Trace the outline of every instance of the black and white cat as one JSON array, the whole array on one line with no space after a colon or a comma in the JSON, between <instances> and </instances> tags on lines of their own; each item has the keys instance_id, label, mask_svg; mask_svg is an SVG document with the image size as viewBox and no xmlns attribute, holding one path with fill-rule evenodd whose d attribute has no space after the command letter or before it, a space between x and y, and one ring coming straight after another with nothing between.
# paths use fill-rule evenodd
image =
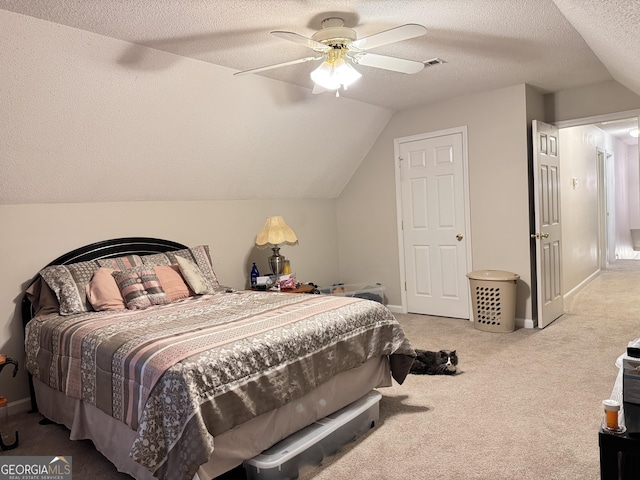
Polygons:
<instances>
[{"instance_id":1,"label":"black and white cat","mask_svg":"<svg viewBox=\"0 0 640 480\"><path fill-rule=\"evenodd\" d=\"M420 375L453 375L457 373L458 358L455 350L440 350L436 352L416 349L417 356L411 368L409 373Z\"/></svg>"}]
</instances>

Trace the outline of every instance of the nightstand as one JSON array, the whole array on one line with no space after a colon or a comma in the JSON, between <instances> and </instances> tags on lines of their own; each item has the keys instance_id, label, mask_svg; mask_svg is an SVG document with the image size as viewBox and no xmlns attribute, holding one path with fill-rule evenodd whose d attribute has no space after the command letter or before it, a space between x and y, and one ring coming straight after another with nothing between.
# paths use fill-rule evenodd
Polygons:
<instances>
[{"instance_id":1,"label":"nightstand","mask_svg":"<svg viewBox=\"0 0 640 480\"><path fill-rule=\"evenodd\" d=\"M312 285L306 284L300 284L297 288L291 289L282 289L281 292L286 293L310 293L316 288Z\"/></svg>"},{"instance_id":2,"label":"nightstand","mask_svg":"<svg viewBox=\"0 0 640 480\"><path fill-rule=\"evenodd\" d=\"M312 285L306 284L300 284L299 287L291 289L285 289L279 290L283 293L310 293L316 288ZM249 290L256 291L273 292L273 290L261 290L256 288L252 288Z\"/></svg>"}]
</instances>

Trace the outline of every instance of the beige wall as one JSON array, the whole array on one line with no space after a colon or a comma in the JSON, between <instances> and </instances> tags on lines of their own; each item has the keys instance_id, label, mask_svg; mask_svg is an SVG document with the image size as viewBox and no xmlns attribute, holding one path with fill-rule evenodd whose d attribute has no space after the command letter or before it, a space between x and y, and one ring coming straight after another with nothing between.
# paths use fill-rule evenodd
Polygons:
<instances>
[{"instance_id":1,"label":"beige wall","mask_svg":"<svg viewBox=\"0 0 640 480\"><path fill-rule=\"evenodd\" d=\"M183 57L0 9L0 134L0 204L107 202L111 201L216 200L274 198L335 198L390 118L392 111L351 99L311 94L311 84L306 88L257 75L233 76L235 70ZM336 130L336 118L340 127L348 126L348 133Z\"/></svg>"},{"instance_id":2,"label":"beige wall","mask_svg":"<svg viewBox=\"0 0 640 480\"><path fill-rule=\"evenodd\" d=\"M395 182L393 147L395 138L467 125L469 150L468 155L471 211L472 269L502 269L518 273L521 277L518 287L516 318L531 320L528 199L527 127L525 84L502 89L462 97L402 112L396 113L338 199L337 206L341 279L346 282L377 281L385 285L388 305L399 306L401 302L398 244L396 227Z\"/></svg>"},{"instance_id":3,"label":"beige wall","mask_svg":"<svg viewBox=\"0 0 640 480\"><path fill-rule=\"evenodd\" d=\"M614 171L615 205L611 212L615 219L615 238L610 239L615 245L616 258L634 258L630 234L630 222L631 212L638 212L638 170L637 147L629 147L622 142L592 125L587 125L561 129L560 138L562 223L563 255L563 291L566 295L600 269L599 246L599 222L597 149L614 155ZM577 181L577 186L572 186L574 177Z\"/></svg>"},{"instance_id":4,"label":"beige wall","mask_svg":"<svg viewBox=\"0 0 640 480\"><path fill-rule=\"evenodd\" d=\"M596 156L596 146L604 147L603 132L593 125L561 129L559 149L561 165L560 172L562 216L563 293L569 292L599 269L599 256L598 252L599 238L598 193L598 172ZM578 184L574 187L571 180L575 178Z\"/></svg>"},{"instance_id":5,"label":"beige wall","mask_svg":"<svg viewBox=\"0 0 640 480\"><path fill-rule=\"evenodd\" d=\"M0 205L0 225L2 229L2 240L0 244L0 264L2 268L0 284L0 351L20 361L20 371L16 379L7 374L0 377L0 391L11 402L28 397L24 360L23 333L19 309L23 290L27 282L43 267L55 258L77 247L106 239L133 236L143 236L170 239L190 246L210 244L215 271L222 284L241 289L248 286L250 266L255 261L262 273L268 270L266 259L271 253L271 249L259 250L254 246L255 237L268 215L281 215L298 236L299 246L282 246L281 254L290 259L293 271L300 281L328 284L338 277L337 232L335 200L298 200L294 202L281 200L253 201L149 202L73 204Z\"/></svg>"},{"instance_id":6,"label":"beige wall","mask_svg":"<svg viewBox=\"0 0 640 480\"><path fill-rule=\"evenodd\" d=\"M548 123L571 120L593 116L626 111L640 108L640 97L615 81L610 81L593 85L565 90L551 94L545 96L545 109Z\"/></svg>"}]
</instances>

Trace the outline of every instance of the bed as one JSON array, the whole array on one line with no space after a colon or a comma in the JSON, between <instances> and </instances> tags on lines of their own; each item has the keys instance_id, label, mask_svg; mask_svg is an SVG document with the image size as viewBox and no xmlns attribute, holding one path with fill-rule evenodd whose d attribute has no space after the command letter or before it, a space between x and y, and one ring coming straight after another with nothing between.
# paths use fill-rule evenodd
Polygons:
<instances>
[{"instance_id":1,"label":"bed","mask_svg":"<svg viewBox=\"0 0 640 480\"><path fill-rule=\"evenodd\" d=\"M161 239L138 237L109 240L78 248L52 261L33 278L24 296L22 310L25 327L26 362L32 395L32 407L50 420L68 426L71 439L91 439L98 450L120 470L138 479L210 479L234 468L289 435L364 396L373 389L403 382L416 353L392 314L380 303L349 297L232 290L220 284L215 275L208 246L191 247Z\"/></svg>"}]
</instances>

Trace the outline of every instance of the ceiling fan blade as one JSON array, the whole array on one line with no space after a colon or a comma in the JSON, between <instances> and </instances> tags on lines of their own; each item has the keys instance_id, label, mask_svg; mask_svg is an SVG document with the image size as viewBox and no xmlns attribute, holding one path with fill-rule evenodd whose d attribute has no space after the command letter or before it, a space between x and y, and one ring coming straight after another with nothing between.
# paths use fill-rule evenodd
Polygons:
<instances>
[{"instance_id":1,"label":"ceiling fan blade","mask_svg":"<svg viewBox=\"0 0 640 480\"><path fill-rule=\"evenodd\" d=\"M428 31L424 26L417 24L406 24L394 28L367 36L357 40L351 43L352 46L359 50L366 50L388 44L405 40L423 35Z\"/></svg>"},{"instance_id":2,"label":"ceiling fan blade","mask_svg":"<svg viewBox=\"0 0 640 480\"><path fill-rule=\"evenodd\" d=\"M351 57L356 64L409 74L419 73L424 67L423 63L419 61L410 60L371 53L362 53L355 56Z\"/></svg>"},{"instance_id":3,"label":"ceiling fan blade","mask_svg":"<svg viewBox=\"0 0 640 480\"><path fill-rule=\"evenodd\" d=\"M241 75L258 73L264 71L283 67L317 60L324 58L323 56L318 56L316 57L307 57L299 59L281 63L265 66L255 68L234 73L234 75Z\"/></svg>"},{"instance_id":4,"label":"ceiling fan blade","mask_svg":"<svg viewBox=\"0 0 640 480\"><path fill-rule=\"evenodd\" d=\"M313 49L320 52L326 52L331 49L331 47L307 37L298 34L293 32L283 31L272 31L271 34L279 38L303 45Z\"/></svg>"}]
</instances>

